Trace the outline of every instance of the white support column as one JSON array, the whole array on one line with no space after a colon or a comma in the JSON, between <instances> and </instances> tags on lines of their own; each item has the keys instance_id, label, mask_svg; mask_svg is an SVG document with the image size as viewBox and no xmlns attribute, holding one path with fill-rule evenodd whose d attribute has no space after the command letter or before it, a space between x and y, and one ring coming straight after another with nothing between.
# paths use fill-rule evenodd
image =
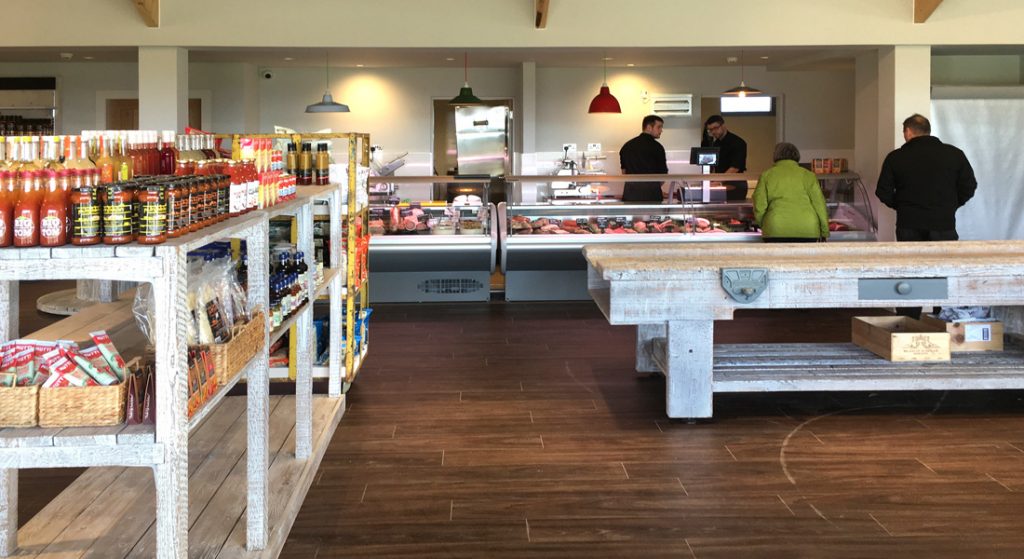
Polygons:
<instances>
[{"instance_id":1,"label":"white support column","mask_svg":"<svg viewBox=\"0 0 1024 559\"><path fill-rule=\"evenodd\" d=\"M536 63L532 61L522 62L522 78L521 82L522 88L521 94L522 106L516 119L520 124L521 140L519 148L521 156L520 173L525 175L536 174L536 115L537 111L536 92L537 86Z\"/></svg>"},{"instance_id":2,"label":"white support column","mask_svg":"<svg viewBox=\"0 0 1024 559\"><path fill-rule=\"evenodd\" d=\"M17 546L18 516L17 512L18 500L18 469L0 469L0 556L5 557L13 554ZM0 286L0 309L7 309L8 315L7 319L0 320L0 343L18 337L19 302L18 281L1 281Z\"/></svg>"},{"instance_id":3,"label":"white support column","mask_svg":"<svg viewBox=\"0 0 1024 559\"><path fill-rule=\"evenodd\" d=\"M637 326L636 355L636 372L647 373L660 372L661 370L648 351L650 342L656 338L666 338L666 324L642 324Z\"/></svg>"},{"instance_id":4,"label":"white support column","mask_svg":"<svg viewBox=\"0 0 1024 559\"><path fill-rule=\"evenodd\" d=\"M188 49L176 47L139 47L138 56L139 98L139 128L153 130L170 130L183 131L188 122Z\"/></svg>"},{"instance_id":5,"label":"white support column","mask_svg":"<svg viewBox=\"0 0 1024 559\"><path fill-rule=\"evenodd\" d=\"M296 219L298 251L303 252L305 261L309 267L305 278L300 279L305 282L310 299L308 308L297 323L296 331L296 429L295 454L297 459L305 461L312 453L312 378L313 356L315 349L313 330L314 307L315 301L312 297L316 287L315 278L315 262L313 258L313 201L304 206L297 212Z\"/></svg>"},{"instance_id":6,"label":"white support column","mask_svg":"<svg viewBox=\"0 0 1024 559\"><path fill-rule=\"evenodd\" d=\"M268 538L268 488L269 454L269 346L270 322L267 320L262 351L255 357L253 365L249 368L247 380L247 409L248 413L247 440L247 549L251 551L265 549ZM269 310L269 220L263 220L250 229L245 239L248 259L248 291L250 308L262 308L265 313Z\"/></svg>"},{"instance_id":7,"label":"white support column","mask_svg":"<svg viewBox=\"0 0 1024 559\"><path fill-rule=\"evenodd\" d=\"M902 121L916 112L930 119L931 93L931 46L890 46L880 48L878 55L878 112L878 142L877 146L878 166L874 170L874 179L870 182L874 186L881 163L889 152L903 144ZM879 240L894 240L895 212L883 207L879 214Z\"/></svg>"},{"instance_id":8,"label":"white support column","mask_svg":"<svg viewBox=\"0 0 1024 559\"><path fill-rule=\"evenodd\" d=\"M673 321L668 323L667 334L667 346L666 403L667 413L670 418L712 418L713 387L712 383L713 367L713 320L699 320Z\"/></svg>"},{"instance_id":9,"label":"white support column","mask_svg":"<svg viewBox=\"0 0 1024 559\"><path fill-rule=\"evenodd\" d=\"M163 259L164 275L152 285L155 304L155 322L158 326L156 340L156 442L163 445L165 450L165 462L154 467L156 494L157 557L161 559L184 559L188 553L188 425L187 402L188 398L185 324L187 311L181 302L185 300L187 288L186 255L184 250L174 247L159 247L156 254Z\"/></svg>"}]
</instances>

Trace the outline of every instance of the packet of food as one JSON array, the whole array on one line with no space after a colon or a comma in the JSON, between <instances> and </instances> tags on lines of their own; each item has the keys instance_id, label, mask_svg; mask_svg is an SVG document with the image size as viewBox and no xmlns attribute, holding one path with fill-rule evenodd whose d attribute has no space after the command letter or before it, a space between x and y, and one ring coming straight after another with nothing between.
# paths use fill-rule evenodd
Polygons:
<instances>
[{"instance_id":1,"label":"packet of food","mask_svg":"<svg viewBox=\"0 0 1024 559\"><path fill-rule=\"evenodd\" d=\"M88 374L99 384L103 386L108 386L116 384L121 380L114 374L100 351L98 347L94 346L83 350L80 353L73 350L61 350L62 354L67 357L73 359L80 369L84 370Z\"/></svg>"},{"instance_id":2,"label":"packet of food","mask_svg":"<svg viewBox=\"0 0 1024 559\"><path fill-rule=\"evenodd\" d=\"M14 358L14 362L17 386L27 386L31 384L36 374L36 370L34 362L34 348L31 346L25 346L18 351Z\"/></svg>"},{"instance_id":3,"label":"packet of food","mask_svg":"<svg viewBox=\"0 0 1024 559\"><path fill-rule=\"evenodd\" d=\"M107 362L119 381L123 381L125 377L125 363L105 331L90 332L90 336Z\"/></svg>"},{"instance_id":4,"label":"packet of food","mask_svg":"<svg viewBox=\"0 0 1024 559\"><path fill-rule=\"evenodd\" d=\"M16 382L16 374L12 373L0 373L0 387L14 387Z\"/></svg>"},{"instance_id":5,"label":"packet of food","mask_svg":"<svg viewBox=\"0 0 1024 559\"><path fill-rule=\"evenodd\" d=\"M40 341L31 340L27 342L34 347L34 360L37 370L46 362L44 355L46 354L57 346L56 342Z\"/></svg>"},{"instance_id":6,"label":"packet of food","mask_svg":"<svg viewBox=\"0 0 1024 559\"><path fill-rule=\"evenodd\" d=\"M67 386L83 387L86 386L96 386L99 384L94 380L84 371L80 369L73 360L62 354L61 349L56 349L46 354L51 376L43 386L45 388Z\"/></svg>"}]
</instances>

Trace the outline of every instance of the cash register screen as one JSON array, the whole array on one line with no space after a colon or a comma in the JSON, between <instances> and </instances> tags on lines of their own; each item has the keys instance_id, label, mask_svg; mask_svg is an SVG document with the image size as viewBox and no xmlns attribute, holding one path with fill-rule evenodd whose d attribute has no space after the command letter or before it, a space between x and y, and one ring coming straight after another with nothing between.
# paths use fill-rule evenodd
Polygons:
<instances>
[{"instance_id":1,"label":"cash register screen","mask_svg":"<svg viewBox=\"0 0 1024 559\"><path fill-rule=\"evenodd\" d=\"M719 153L719 148L697 147L692 147L690 151L690 164L694 165L709 166L717 165Z\"/></svg>"}]
</instances>

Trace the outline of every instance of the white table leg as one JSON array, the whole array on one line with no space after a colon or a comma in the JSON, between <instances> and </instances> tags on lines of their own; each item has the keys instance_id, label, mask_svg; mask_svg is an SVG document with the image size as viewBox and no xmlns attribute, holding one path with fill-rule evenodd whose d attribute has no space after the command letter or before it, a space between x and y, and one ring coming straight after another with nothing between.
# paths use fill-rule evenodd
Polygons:
<instances>
[{"instance_id":1,"label":"white table leg","mask_svg":"<svg viewBox=\"0 0 1024 559\"><path fill-rule=\"evenodd\" d=\"M269 376L268 367L269 327L264 334L264 346L259 354L247 380L247 440L248 444L247 455L247 549L251 551L265 549L268 539L268 491L269 447ZM246 237L249 276L248 281L249 301L252 308L269 309L269 268L268 264L269 226L265 220L250 230Z\"/></svg>"},{"instance_id":2,"label":"white table leg","mask_svg":"<svg viewBox=\"0 0 1024 559\"><path fill-rule=\"evenodd\" d=\"M649 343L656 338L664 338L666 335L666 324L642 324L637 326L636 353L636 372L648 373L660 372L660 369L649 353Z\"/></svg>"},{"instance_id":3,"label":"white table leg","mask_svg":"<svg viewBox=\"0 0 1024 559\"><path fill-rule=\"evenodd\" d=\"M687 320L668 322L667 352L666 399L667 415L672 418L712 418L713 387L712 383L713 365L713 320Z\"/></svg>"},{"instance_id":4,"label":"white table leg","mask_svg":"<svg viewBox=\"0 0 1024 559\"><path fill-rule=\"evenodd\" d=\"M18 469L0 469L0 556L5 557L13 555L17 547L18 515Z\"/></svg>"}]
</instances>

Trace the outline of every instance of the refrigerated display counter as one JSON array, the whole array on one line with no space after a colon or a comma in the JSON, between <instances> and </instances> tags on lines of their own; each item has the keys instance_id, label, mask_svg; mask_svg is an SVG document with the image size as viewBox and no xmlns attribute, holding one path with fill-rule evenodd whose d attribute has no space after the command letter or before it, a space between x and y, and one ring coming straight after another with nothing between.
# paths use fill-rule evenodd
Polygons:
<instances>
[{"instance_id":1,"label":"refrigerated display counter","mask_svg":"<svg viewBox=\"0 0 1024 559\"><path fill-rule=\"evenodd\" d=\"M487 201L487 184L463 179L444 179L443 184L438 177L381 179L374 176L371 181L394 181L386 184L378 182L371 197L369 228L371 235L369 250L370 302L425 302L488 301L490 297L490 278L495 269L498 247L497 207Z\"/></svg>"},{"instance_id":2,"label":"refrigerated display counter","mask_svg":"<svg viewBox=\"0 0 1024 559\"><path fill-rule=\"evenodd\" d=\"M668 204L626 204L600 197L602 190L592 185L621 181L622 177L595 177L579 175L567 186L566 177L517 177L512 182L511 201L497 206L501 269L505 277L505 298L510 301L537 300L588 300L586 264L581 251L582 246L609 243L761 242L761 234L753 219L751 202L692 202ZM824 192L830 220L830 241L872 241L876 239L877 226L864 185L855 173L818 175ZM673 182L678 199L701 199L702 182L710 177L703 175L667 175L659 178ZM571 193L573 198L559 198L556 193ZM531 193L523 197L524 185ZM522 203L524 198L532 199L531 203Z\"/></svg>"}]
</instances>

